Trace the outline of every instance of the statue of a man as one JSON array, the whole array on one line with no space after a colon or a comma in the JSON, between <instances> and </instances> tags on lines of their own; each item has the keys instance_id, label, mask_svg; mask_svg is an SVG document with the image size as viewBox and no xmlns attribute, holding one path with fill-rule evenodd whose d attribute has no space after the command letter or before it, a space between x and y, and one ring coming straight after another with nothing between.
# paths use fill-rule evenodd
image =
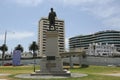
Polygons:
<instances>
[{"instance_id":1,"label":"statue of a man","mask_svg":"<svg viewBox=\"0 0 120 80\"><path fill-rule=\"evenodd\" d=\"M48 17L49 23L49 30L51 30L51 26L55 27L54 28L54 30L56 30L55 25L55 18L57 15L56 14L53 10L53 8L51 8L51 12L50 12Z\"/></svg>"}]
</instances>

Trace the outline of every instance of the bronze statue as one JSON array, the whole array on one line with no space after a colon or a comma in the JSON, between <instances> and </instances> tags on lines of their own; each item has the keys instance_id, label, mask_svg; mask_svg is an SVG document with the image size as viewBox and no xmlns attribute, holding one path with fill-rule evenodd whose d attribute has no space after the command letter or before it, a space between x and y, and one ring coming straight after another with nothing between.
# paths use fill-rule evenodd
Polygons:
<instances>
[{"instance_id":1,"label":"bronze statue","mask_svg":"<svg viewBox=\"0 0 120 80\"><path fill-rule=\"evenodd\" d=\"M55 17L57 16L55 12L54 13L53 8L51 8L51 12L50 12L48 17L49 23L49 29L50 31L53 25L54 29L55 30L56 30L55 25Z\"/></svg>"}]
</instances>

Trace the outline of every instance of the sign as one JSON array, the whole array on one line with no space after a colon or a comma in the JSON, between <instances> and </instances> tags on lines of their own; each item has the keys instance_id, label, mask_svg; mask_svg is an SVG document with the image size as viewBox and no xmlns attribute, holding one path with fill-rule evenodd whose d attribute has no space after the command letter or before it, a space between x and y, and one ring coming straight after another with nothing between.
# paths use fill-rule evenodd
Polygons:
<instances>
[{"instance_id":1,"label":"sign","mask_svg":"<svg viewBox=\"0 0 120 80\"><path fill-rule=\"evenodd\" d=\"M20 65L21 55L21 51L19 50L15 50L13 53L12 62L13 60L13 66L19 66Z\"/></svg>"},{"instance_id":2,"label":"sign","mask_svg":"<svg viewBox=\"0 0 120 80\"><path fill-rule=\"evenodd\" d=\"M56 63L48 63L47 62L46 67L51 68L52 67L56 67Z\"/></svg>"}]
</instances>

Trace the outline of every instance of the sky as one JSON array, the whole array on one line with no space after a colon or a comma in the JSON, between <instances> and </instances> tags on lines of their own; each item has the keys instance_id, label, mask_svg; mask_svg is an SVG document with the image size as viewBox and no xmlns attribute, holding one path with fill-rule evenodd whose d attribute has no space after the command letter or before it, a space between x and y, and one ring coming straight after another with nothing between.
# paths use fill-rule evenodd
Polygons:
<instances>
[{"instance_id":1,"label":"sky","mask_svg":"<svg viewBox=\"0 0 120 80\"><path fill-rule=\"evenodd\" d=\"M38 22L41 18L42 17L47 17L49 12L50 12L50 8L54 8L55 13L56 12L58 20L59 19L61 19L65 21L65 40L66 48L68 48L68 39L75 36L82 35L92 34L99 31L112 30L120 30L120 0L0 0L0 47L4 42L4 41L5 32L7 32L6 43L8 47L9 51L8 49L9 52L13 50L19 44L20 44L24 47L24 51L28 51L29 50L28 48L33 41L36 41L37 43L38 33Z\"/></svg>"}]
</instances>

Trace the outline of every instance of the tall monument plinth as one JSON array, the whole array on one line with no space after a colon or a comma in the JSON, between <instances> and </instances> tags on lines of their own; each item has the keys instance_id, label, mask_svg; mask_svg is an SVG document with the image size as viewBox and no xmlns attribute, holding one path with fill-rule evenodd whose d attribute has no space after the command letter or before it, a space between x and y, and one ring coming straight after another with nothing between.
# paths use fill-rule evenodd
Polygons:
<instances>
[{"instance_id":1,"label":"tall monument plinth","mask_svg":"<svg viewBox=\"0 0 120 80\"><path fill-rule=\"evenodd\" d=\"M60 76L70 76L71 75L69 71L65 70L63 70L63 63L60 55L59 55L58 40L58 32L56 31L50 31L52 30L46 32L46 51L44 56L42 57L40 65L40 71L36 71L36 72L31 74L32 76L36 75L34 76L39 75L45 75Z\"/></svg>"}]
</instances>

